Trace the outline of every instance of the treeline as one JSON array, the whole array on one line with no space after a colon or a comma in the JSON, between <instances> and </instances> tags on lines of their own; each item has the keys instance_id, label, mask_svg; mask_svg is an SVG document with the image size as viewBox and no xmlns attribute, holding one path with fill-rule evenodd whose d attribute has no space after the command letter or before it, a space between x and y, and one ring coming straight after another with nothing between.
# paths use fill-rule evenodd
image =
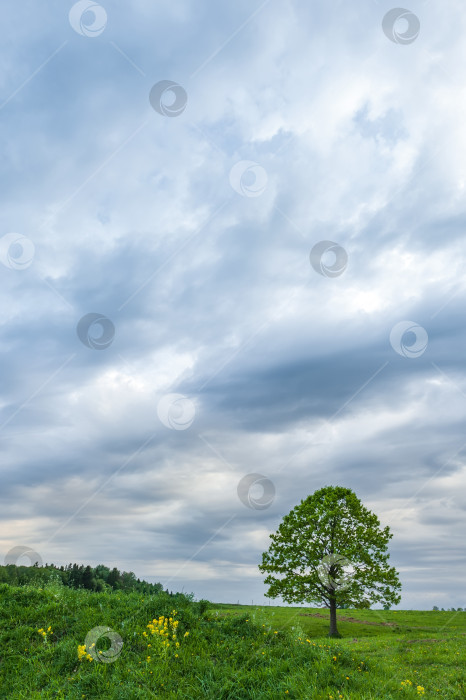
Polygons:
<instances>
[{"instance_id":1,"label":"treeline","mask_svg":"<svg viewBox=\"0 0 466 700\"><path fill-rule=\"evenodd\" d=\"M433 606L433 610L436 611L447 611L456 612L466 610L461 607L456 608L456 609L453 607L445 609L443 608L444 607L440 608L437 606Z\"/></svg>"},{"instance_id":2,"label":"treeline","mask_svg":"<svg viewBox=\"0 0 466 700\"><path fill-rule=\"evenodd\" d=\"M92 591L101 592L106 590L121 591L134 591L149 594L157 594L163 590L162 584L158 583L153 584L137 578L133 572L120 572L115 566L113 569L101 564L95 567L74 564L58 567L52 564L46 564L40 567L36 564L32 566L17 566L12 564L0 566L0 583L7 583L11 585L26 585L30 584L43 585L54 581L59 582L68 587L78 589L87 589Z\"/></svg>"}]
</instances>

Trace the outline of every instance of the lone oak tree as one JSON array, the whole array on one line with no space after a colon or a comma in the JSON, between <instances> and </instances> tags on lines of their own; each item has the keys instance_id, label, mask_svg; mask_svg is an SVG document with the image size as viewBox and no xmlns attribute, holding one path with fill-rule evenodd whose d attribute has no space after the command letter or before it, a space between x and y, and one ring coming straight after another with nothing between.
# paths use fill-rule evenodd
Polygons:
<instances>
[{"instance_id":1,"label":"lone oak tree","mask_svg":"<svg viewBox=\"0 0 466 700\"><path fill-rule=\"evenodd\" d=\"M280 596L288 603L298 602L317 603L330 609L330 637L340 637L337 627L336 608L344 606L367 609L371 603L396 604L402 599L399 593L401 587L396 570L388 565L387 545L392 536L388 527L382 528L376 515L365 508L352 490L344 487L328 486L317 491L305 499L285 516L276 533L270 535L272 542L267 552L263 553L259 571L270 574L264 579L269 588L265 596L272 598Z\"/></svg>"}]
</instances>

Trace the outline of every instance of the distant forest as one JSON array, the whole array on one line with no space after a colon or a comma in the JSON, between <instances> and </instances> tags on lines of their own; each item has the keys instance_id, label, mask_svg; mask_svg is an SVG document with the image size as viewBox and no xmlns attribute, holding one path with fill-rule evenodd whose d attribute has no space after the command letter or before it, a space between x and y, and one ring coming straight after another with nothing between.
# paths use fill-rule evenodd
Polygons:
<instances>
[{"instance_id":1,"label":"distant forest","mask_svg":"<svg viewBox=\"0 0 466 700\"><path fill-rule=\"evenodd\" d=\"M49 583L61 581L64 586L77 589L85 589L98 592L107 591L121 591L128 592L135 591L150 594L156 594L162 591L163 587L161 583L153 584L137 578L133 572L121 572L116 568L111 569L101 564L95 567L74 564L58 567L52 564L46 564L40 567L36 564L32 566L17 566L13 564L0 566L0 583L6 583L12 585L45 585Z\"/></svg>"}]
</instances>

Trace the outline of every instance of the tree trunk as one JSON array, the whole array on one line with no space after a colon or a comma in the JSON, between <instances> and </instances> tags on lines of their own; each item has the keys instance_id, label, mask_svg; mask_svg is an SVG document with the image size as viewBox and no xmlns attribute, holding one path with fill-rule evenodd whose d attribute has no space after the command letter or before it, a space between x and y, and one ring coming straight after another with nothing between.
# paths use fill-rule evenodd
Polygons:
<instances>
[{"instance_id":1,"label":"tree trunk","mask_svg":"<svg viewBox=\"0 0 466 700\"><path fill-rule=\"evenodd\" d=\"M331 597L330 600L330 624L329 637L341 638L341 634L338 632L337 627L336 606L336 602L335 598Z\"/></svg>"}]
</instances>

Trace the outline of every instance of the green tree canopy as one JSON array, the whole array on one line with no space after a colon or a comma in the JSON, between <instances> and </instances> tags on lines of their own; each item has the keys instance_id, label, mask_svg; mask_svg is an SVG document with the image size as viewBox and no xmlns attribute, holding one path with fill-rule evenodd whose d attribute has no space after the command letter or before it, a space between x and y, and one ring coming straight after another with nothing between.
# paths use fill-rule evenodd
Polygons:
<instances>
[{"instance_id":1,"label":"green tree canopy","mask_svg":"<svg viewBox=\"0 0 466 700\"><path fill-rule=\"evenodd\" d=\"M346 607L368 608L372 602L390 605L399 603L401 586L396 570L388 565L387 545L392 536L388 527L382 528L376 515L365 508L352 490L337 486L328 486L317 491L302 501L284 517L276 533L270 535L272 542L267 552L263 554L259 570L268 574L264 582L270 587L265 595L272 598L279 596L287 603L303 602L324 605L330 609L330 627L329 636L340 636L337 629L336 612L337 607Z\"/></svg>"}]
</instances>

